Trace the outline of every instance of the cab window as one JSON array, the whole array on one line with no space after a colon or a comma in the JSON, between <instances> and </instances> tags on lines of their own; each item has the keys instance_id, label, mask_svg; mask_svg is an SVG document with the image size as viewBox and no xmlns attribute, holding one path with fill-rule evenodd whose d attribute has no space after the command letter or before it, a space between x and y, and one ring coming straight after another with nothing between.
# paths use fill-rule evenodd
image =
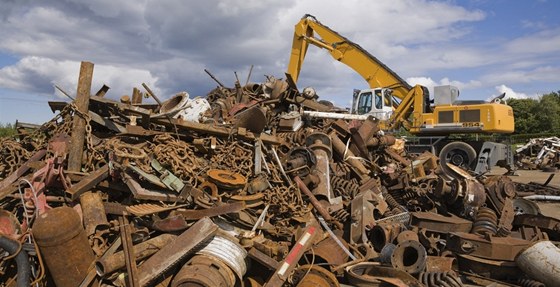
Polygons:
<instances>
[{"instance_id":1,"label":"cab window","mask_svg":"<svg viewBox=\"0 0 560 287\"><path fill-rule=\"evenodd\" d=\"M369 112L370 110L371 112L372 104L372 93L370 92L365 92L360 95L358 104L357 113L360 114L364 114Z\"/></svg>"},{"instance_id":2,"label":"cab window","mask_svg":"<svg viewBox=\"0 0 560 287\"><path fill-rule=\"evenodd\" d=\"M381 110L383 106L383 101L382 92L381 90L377 90L376 92L375 90L375 105L376 109Z\"/></svg>"}]
</instances>

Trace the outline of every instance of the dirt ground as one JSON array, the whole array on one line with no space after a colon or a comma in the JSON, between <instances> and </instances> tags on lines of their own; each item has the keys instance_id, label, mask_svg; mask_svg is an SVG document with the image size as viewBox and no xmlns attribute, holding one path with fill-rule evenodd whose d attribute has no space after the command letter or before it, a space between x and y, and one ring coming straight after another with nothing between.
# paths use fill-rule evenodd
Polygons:
<instances>
[{"instance_id":1,"label":"dirt ground","mask_svg":"<svg viewBox=\"0 0 560 287\"><path fill-rule=\"evenodd\" d=\"M527 183L532 182L544 184L550 175L554 173L550 172L546 172L538 170L518 170L518 175L514 176L510 176L514 182ZM560 219L560 202L549 202L539 201L538 204L543 215L552 217ZM555 172L554 177L548 185L560 188L560 172ZM506 169L500 168L494 168L491 172L491 174L504 174L506 171Z\"/></svg>"}]
</instances>

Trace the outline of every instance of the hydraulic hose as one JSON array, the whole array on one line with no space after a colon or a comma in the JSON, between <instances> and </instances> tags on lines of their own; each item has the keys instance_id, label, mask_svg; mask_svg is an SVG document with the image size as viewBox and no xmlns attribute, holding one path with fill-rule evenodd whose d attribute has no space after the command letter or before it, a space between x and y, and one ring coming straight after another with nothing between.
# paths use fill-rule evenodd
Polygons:
<instances>
[{"instance_id":1,"label":"hydraulic hose","mask_svg":"<svg viewBox=\"0 0 560 287\"><path fill-rule=\"evenodd\" d=\"M28 287L30 283L31 273L31 267L28 258L27 252L20 248L20 243L5 236L0 235L0 247L6 251L11 255L15 255L17 253L15 257L17 268L17 287Z\"/></svg>"}]
</instances>

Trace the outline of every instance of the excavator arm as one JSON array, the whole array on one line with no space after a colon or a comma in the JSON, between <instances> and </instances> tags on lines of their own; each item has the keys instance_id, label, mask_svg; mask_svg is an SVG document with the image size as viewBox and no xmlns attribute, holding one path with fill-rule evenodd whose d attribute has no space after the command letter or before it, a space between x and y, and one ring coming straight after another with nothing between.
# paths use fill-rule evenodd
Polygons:
<instances>
[{"instance_id":1,"label":"excavator arm","mask_svg":"<svg viewBox=\"0 0 560 287\"><path fill-rule=\"evenodd\" d=\"M418 85L412 87L382 62L359 46L321 23L312 15L306 15L295 25L292 49L287 72L296 83L307 52L309 44L326 49L334 59L347 65L363 77L369 85L371 89L362 90L355 94L352 109L353 116L362 117L372 115L379 119L379 127L383 130L395 130L402 126L411 133L419 136L417 147L423 150L430 145L436 152L443 163L449 162L465 168L473 168L476 162L475 172L480 174L499 161L505 161L512 167L512 157L507 144L477 141L450 141L443 137L453 134L480 133L511 133L514 129L513 109L505 104L491 103L461 104L455 103L456 96L450 86L440 87L439 92L435 90L434 101L435 105L431 105L428 91L425 87ZM437 141L433 143L433 136L440 136ZM447 172L448 167L444 164L442 168ZM389 118L387 112L391 112Z\"/></svg>"},{"instance_id":2,"label":"excavator arm","mask_svg":"<svg viewBox=\"0 0 560 287\"><path fill-rule=\"evenodd\" d=\"M418 135L442 135L472 133L513 133L514 124L513 113L511 107L494 103L466 104L455 104L452 92L433 95L438 99L432 109L430 102L429 93L425 87L418 85L413 87L404 80L388 67L357 44L349 40L321 23L314 17L307 14L295 25L292 49L287 71L296 83L308 49L310 44L327 50L334 59L347 65L363 77L370 87L370 91L364 89L356 96L355 103L367 109L366 113L386 115L385 106L390 104L392 108L390 117L383 119L380 124L385 130L393 130L402 126L413 134ZM375 107L371 104L371 90L378 90L382 91L383 98L381 107ZM362 94L364 100L362 104L360 101ZM375 116L380 119L384 117Z\"/></svg>"},{"instance_id":3,"label":"excavator arm","mask_svg":"<svg viewBox=\"0 0 560 287\"><path fill-rule=\"evenodd\" d=\"M357 44L347 39L328 27L322 24L313 16L307 14L295 25L292 49L287 71L296 83L309 45L310 44L327 50L334 59L345 64L353 69L364 78L371 88L376 88L380 87L393 89L393 96L403 100L412 88L410 85L384 64Z\"/></svg>"}]
</instances>

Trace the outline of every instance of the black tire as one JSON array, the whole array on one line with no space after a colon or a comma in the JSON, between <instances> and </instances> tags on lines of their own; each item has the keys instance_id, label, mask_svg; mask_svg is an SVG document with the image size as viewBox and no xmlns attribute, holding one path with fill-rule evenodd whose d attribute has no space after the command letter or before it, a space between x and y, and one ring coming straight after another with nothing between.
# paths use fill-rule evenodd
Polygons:
<instances>
[{"instance_id":1,"label":"black tire","mask_svg":"<svg viewBox=\"0 0 560 287\"><path fill-rule=\"evenodd\" d=\"M442 167L443 172L450 176L455 173L446 165L449 163L453 164L467 170L471 170L473 164L477 157L477 154L473 147L466 143L462 142L455 141L449 143L442 148L439 154L440 163Z\"/></svg>"}]
</instances>

